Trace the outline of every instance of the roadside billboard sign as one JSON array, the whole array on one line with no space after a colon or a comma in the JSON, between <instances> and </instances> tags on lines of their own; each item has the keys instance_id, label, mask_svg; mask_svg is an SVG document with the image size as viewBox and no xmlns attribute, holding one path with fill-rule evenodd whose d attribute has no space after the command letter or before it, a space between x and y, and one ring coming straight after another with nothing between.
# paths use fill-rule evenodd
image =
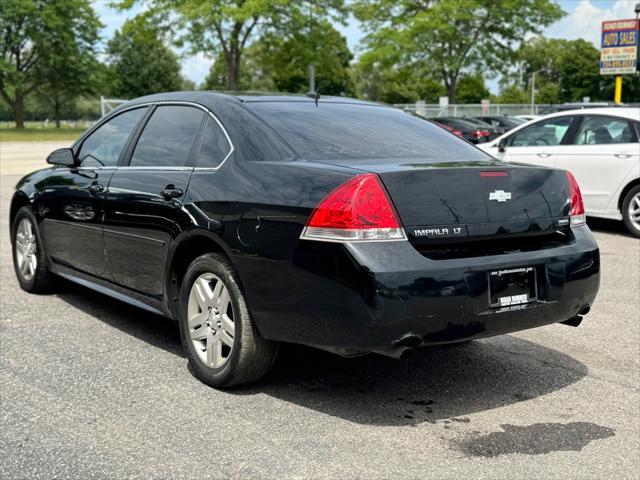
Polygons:
<instances>
[{"instance_id":1,"label":"roadside billboard sign","mask_svg":"<svg viewBox=\"0 0 640 480\"><path fill-rule=\"evenodd\" d=\"M635 73L638 68L638 22L635 18L626 20L608 21L602 22L601 50L600 67L600 74L605 75L617 75Z\"/></svg>"}]
</instances>

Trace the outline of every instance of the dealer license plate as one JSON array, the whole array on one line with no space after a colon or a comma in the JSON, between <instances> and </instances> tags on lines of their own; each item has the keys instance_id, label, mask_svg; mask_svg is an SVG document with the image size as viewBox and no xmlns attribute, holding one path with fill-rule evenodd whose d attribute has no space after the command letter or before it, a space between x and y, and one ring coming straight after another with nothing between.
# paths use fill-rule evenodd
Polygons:
<instances>
[{"instance_id":1,"label":"dealer license plate","mask_svg":"<svg viewBox=\"0 0 640 480\"><path fill-rule=\"evenodd\" d=\"M489 298L490 306L500 308L524 304L537 300L537 294L536 271L535 267L518 267L516 268L507 268L489 272L488 276L489 290Z\"/></svg>"}]
</instances>

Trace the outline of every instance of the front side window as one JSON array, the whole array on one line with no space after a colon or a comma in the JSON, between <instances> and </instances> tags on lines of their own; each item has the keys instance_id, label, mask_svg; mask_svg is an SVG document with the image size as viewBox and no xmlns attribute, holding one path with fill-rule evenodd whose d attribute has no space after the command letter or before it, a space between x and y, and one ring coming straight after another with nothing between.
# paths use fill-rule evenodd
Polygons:
<instances>
[{"instance_id":1,"label":"front side window","mask_svg":"<svg viewBox=\"0 0 640 480\"><path fill-rule=\"evenodd\" d=\"M223 131L214 119L208 118L203 135L197 162L197 167L212 168L216 168L221 164L231 151L231 147Z\"/></svg>"},{"instance_id":2,"label":"front side window","mask_svg":"<svg viewBox=\"0 0 640 480\"><path fill-rule=\"evenodd\" d=\"M581 145L628 143L632 142L633 138L630 124L627 120L618 118L599 116L588 116L584 120L577 137L576 144Z\"/></svg>"},{"instance_id":3,"label":"front side window","mask_svg":"<svg viewBox=\"0 0 640 480\"><path fill-rule=\"evenodd\" d=\"M130 166L187 166L189 162L189 155L194 142L199 133L203 115L203 111L194 107L183 106L161 105L156 108L141 134L130 161Z\"/></svg>"},{"instance_id":4,"label":"front side window","mask_svg":"<svg viewBox=\"0 0 640 480\"><path fill-rule=\"evenodd\" d=\"M566 133L572 121L572 117L558 117L538 122L515 133L510 139L509 145L513 147L544 146L555 146L560 144Z\"/></svg>"},{"instance_id":5,"label":"front side window","mask_svg":"<svg viewBox=\"0 0 640 480\"><path fill-rule=\"evenodd\" d=\"M148 108L144 107L124 112L109 120L94 131L84 140L78 154L80 165L86 167L116 166L123 149L131 133L145 113Z\"/></svg>"}]
</instances>

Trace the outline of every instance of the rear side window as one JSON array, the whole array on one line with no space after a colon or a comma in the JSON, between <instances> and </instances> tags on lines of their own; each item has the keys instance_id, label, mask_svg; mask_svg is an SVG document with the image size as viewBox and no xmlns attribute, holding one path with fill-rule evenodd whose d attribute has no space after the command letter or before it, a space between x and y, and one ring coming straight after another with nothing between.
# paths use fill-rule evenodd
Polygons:
<instances>
[{"instance_id":1,"label":"rear side window","mask_svg":"<svg viewBox=\"0 0 640 480\"><path fill-rule=\"evenodd\" d=\"M223 162L231 151L231 147L224 132L219 125L213 118L209 117L206 124L201 143L197 163L197 167L210 168L216 168Z\"/></svg>"},{"instance_id":2,"label":"rear side window","mask_svg":"<svg viewBox=\"0 0 640 480\"><path fill-rule=\"evenodd\" d=\"M625 119L601 116L587 116L583 122L576 140L576 144L581 145L602 144L631 143L634 136L629 122Z\"/></svg>"},{"instance_id":3,"label":"rear side window","mask_svg":"<svg viewBox=\"0 0 640 480\"><path fill-rule=\"evenodd\" d=\"M312 160L349 159L406 159L436 162L475 160L486 160L488 156L463 140L457 138L429 121L392 108L351 104L327 103L320 102L317 107L314 102L251 102L247 105L277 132L296 152L301 158Z\"/></svg>"},{"instance_id":4,"label":"rear side window","mask_svg":"<svg viewBox=\"0 0 640 480\"><path fill-rule=\"evenodd\" d=\"M204 114L202 110L193 107L183 106L158 106L147 123L136 145L129 166L188 166L190 153L195 140L199 133L201 122Z\"/></svg>"},{"instance_id":5,"label":"rear side window","mask_svg":"<svg viewBox=\"0 0 640 480\"><path fill-rule=\"evenodd\" d=\"M78 154L81 166L88 167L115 166L118 162L121 153L131 133L145 113L147 109L146 107L127 111L120 114L104 123L88 136L83 142Z\"/></svg>"}]
</instances>

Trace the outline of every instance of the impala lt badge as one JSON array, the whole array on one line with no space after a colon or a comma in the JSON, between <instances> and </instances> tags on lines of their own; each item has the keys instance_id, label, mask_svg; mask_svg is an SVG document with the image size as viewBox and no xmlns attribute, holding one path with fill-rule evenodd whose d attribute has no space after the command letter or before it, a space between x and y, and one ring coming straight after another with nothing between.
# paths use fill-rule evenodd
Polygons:
<instances>
[{"instance_id":1,"label":"impala lt badge","mask_svg":"<svg viewBox=\"0 0 640 480\"><path fill-rule=\"evenodd\" d=\"M489 193L489 200L494 200L500 203L504 203L511 199L511 192L506 192L502 190L495 190L495 191Z\"/></svg>"}]
</instances>

